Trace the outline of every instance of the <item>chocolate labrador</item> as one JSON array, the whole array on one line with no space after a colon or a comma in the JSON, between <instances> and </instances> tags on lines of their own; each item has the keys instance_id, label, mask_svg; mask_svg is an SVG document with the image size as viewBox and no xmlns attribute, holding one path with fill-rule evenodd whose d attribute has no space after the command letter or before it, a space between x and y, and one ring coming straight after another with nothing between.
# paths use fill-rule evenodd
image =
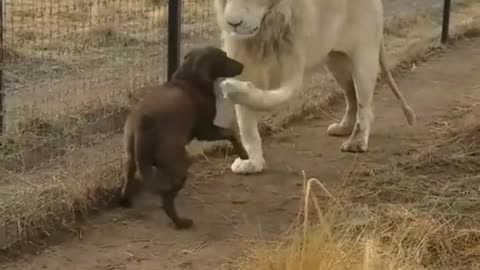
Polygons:
<instances>
[{"instance_id":1,"label":"chocolate labrador","mask_svg":"<svg viewBox=\"0 0 480 270\"><path fill-rule=\"evenodd\" d=\"M214 90L214 84L217 79L236 76L241 74L243 70L243 64L233 59L229 58L223 50L209 46L191 50L185 56L181 65L172 76L170 80L161 85L152 87L149 92L129 113L124 128L124 145L125 149L124 168L124 180L121 195L120 204L125 207L131 207L133 197L147 187L160 193L162 199L165 212L175 225L176 229L187 229L193 227L193 220L180 217L177 213L175 205L175 199L178 193L184 186L188 169L191 163L184 147L194 139L202 141L229 140L233 146L235 152L243 159L248 159L248 155L233 130L218 127L213 124L216 113L216 96ZM135 174L137 169L142 180L133 185L135 180Z\"/></svg>"}]
</instances>

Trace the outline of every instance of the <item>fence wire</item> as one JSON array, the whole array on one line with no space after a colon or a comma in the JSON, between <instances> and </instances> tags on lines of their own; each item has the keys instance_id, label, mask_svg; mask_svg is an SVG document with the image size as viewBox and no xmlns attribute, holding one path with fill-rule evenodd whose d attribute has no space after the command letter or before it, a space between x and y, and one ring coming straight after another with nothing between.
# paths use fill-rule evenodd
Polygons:
<instances>
[{"instance_id":1,"label":"fence wire","mask_svg":"<svg viewBox=\"0 0 480 270\"><path fill-rule=\"evenodd\" d=\"M5 131L0 140L0 158L8 169L28 170L63 155L69 148L98 143L121 129L125 112L135 95L135 90L144 85L166 79L167 53L168 0L4 0L3 11L3 89L5 93ZM212 1L184 0L182 10L182 52L194 45L216 42Z\"/></svg>"}]
</instances>

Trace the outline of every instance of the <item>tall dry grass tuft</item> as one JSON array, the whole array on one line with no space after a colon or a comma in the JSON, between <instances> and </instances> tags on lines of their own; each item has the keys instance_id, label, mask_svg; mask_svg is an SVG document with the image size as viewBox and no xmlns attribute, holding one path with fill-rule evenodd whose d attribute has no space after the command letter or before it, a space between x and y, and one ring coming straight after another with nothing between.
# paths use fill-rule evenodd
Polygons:
<instances>
[{"instance_id":1,"label":"tall dry grass tuft","mask_svg":"<svg viewBox=\"0 0 480 270\"><path fill-rule=\"evenodd\" d=\"M418 262L418 254L423 251L421 234L417 236L420 238L407 249L400 244L402 239L408 232L419 231L417 227L421 222L413 222L411 214L397 211L396 223L400 226L394 229L380 221L380 216L376 216L369 208L356 208L346 201L347 193L341 194L339 198L334 197L317 178L312 178L305 181L304 203L301 215L300 225L294 229L290 237L279 243L262 245L251 250L247 260L239 264L238 269L245 270L348 270L369 270L424 269ZM319 186L331 200L322 208L317 197L313 192L312 188L314 185ZM431 229L437 226L426 221L421 225L429 225Z\"/></svg>"}]
</instances>

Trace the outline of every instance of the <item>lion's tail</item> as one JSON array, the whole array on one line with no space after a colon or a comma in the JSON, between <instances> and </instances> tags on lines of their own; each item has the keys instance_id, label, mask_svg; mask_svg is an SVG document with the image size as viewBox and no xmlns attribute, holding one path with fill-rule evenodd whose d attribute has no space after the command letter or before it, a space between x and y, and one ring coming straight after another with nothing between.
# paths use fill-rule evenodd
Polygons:
<instances>
[{"instance_id":1,"label":"lion's tail","mask_svg":"<svg viewBox=\"0 0 480 270\"><path fill-rule=\"evenodd\" d=\"M384 44L382 39L380 51L380 63L382 70L385 74L387 78L387 82L392 91L396 97L400 102L402 110L406 118L409 125L414 125L416 120L416 116L414 111L410 107L398 87L391 73L388 68L386 60L386 54Z\"/></svg>"}]
</instances>

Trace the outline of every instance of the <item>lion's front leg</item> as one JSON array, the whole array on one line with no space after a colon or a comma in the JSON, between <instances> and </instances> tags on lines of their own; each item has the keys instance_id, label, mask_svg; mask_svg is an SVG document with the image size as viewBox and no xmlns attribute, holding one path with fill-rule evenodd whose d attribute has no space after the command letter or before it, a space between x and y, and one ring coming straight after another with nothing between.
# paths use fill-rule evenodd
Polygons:
<instances>
[{"instance_id":1,"label":"lion's front leg","mask_svg":"<svg viewBox=\"0 0 480 270\"><path fill-rule=\"evenodd\" d=\"M250 174L262 172L264 169L266 164L263 155L262 142L258 128L258 113L255 111L241 105L235 105L235 109L237 118L240 136L243 145L248 154L249 159L243 160L238 158L232 163L231 168L232 171L237 174Z\"/></svg>"}]
</instances>

